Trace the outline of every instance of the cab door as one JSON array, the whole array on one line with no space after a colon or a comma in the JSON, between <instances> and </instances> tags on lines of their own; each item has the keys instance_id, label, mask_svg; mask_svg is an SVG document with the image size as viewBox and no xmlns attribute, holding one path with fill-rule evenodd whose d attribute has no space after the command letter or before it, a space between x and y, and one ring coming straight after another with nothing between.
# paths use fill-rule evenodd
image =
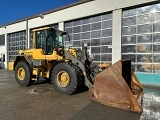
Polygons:
<instances>
[{"instance_id":1,"label":"cab door","mask_svg":"<svg viewBox=\"0 0 160 120\"><path fill-rule=\"evenodd\" d=\"M46 31L44 30L37 30L39 31L35 31L34 34L33 41L35 50L34 48L33 53L33 59L40 60L45 60L46 48L46 44L45 46L46 42Z\"/></svg>"}]
</instances>

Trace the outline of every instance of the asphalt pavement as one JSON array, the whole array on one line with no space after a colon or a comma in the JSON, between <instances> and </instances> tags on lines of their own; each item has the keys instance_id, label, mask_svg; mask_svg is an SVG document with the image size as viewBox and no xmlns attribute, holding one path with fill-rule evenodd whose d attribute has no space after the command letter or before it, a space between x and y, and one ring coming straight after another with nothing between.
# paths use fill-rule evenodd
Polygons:
<instances>
[{"instance_id":1,"label":"asphalt pavement","mask_svg":"<svg viewBox=\"0 0 160 120\"><path fill-rule=\"evenodd\" d=\"M8 71L9 70L0 69L0 120L139 120L141 115L139 114L123 110L105 106L98 103L92 102L90 99L88 90L85 90L73 95L68 96L62 95L56 92L52 85L53 84L47 83L42 79L38 82L32 85L33 86L23 87L18 85L15 80L14 76L14 72Z\"/></svg>"}]
</instances>

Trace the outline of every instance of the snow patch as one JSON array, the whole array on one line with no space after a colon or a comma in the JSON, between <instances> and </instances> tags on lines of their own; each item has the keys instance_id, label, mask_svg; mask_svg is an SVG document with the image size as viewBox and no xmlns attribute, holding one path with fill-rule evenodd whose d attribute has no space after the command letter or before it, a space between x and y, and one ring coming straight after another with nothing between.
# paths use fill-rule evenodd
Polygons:
<instances>
[{"instance_id":1,"label":"snow patch","mask_svg":"<svg viewBox=\"0 0 160 120\"><path fill-rule=\"evenodd\" d=\"M140 120L160 120L160 95L159 97L158 93L152 92L150 93L145 93L143 96L143 110Z\"/></svg>"}]
</instances>

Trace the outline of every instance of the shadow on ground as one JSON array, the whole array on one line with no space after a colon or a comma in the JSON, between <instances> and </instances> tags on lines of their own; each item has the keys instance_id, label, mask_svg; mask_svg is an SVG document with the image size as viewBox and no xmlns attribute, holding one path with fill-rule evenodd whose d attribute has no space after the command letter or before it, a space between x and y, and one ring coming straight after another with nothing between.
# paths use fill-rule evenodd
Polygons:
<instances>
[{"instance_id":1,"label":"shadow on ground","mask_svg":"<svg viewBox=\"0 0 160 120\"><path fill-rule=\"evenodd\" d=\"M106 106L102 105L98 103L90 102L92 103L90 103L85 107L75 114L69 119L67 120L84 120L85 117L85 120L139 120L141 115L142 114L127 111L119 109Z\"/></svg>"},{"instance_id":2,"label":"shadow on ground","mask_svg":"<svg viewBox=\"0 0 160 120\"><path fill-rule=\"evenodd\" d=\"M42 78L40 78L37 82L36 80L32 86L39 86L44 84L48 84L52 85L51 79L50 81L48 80L46 80ZM77 94L85 92L89 90L89 88L87 86L83 85L82 85L75 94Z\"/></svg>"}]
</instances>

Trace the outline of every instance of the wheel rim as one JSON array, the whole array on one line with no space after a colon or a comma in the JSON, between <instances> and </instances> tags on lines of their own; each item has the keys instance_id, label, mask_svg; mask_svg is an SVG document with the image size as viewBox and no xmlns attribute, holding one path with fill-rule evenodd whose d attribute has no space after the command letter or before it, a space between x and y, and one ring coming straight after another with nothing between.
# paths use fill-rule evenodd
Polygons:
<instances>
[{"instance_id":1,"label":"wheel rim","mask_svg":"<svg viewBox=\"0 0 160 120\"><path fill-rule=\"evenodd\" d=\"M67 87L70 81L70 79L69 74L65 71L60 71L57 75L57 80L58 84L62 87Z\"/></svg>"},{"instance_id":2,"label":"wheel rim","mask_svg":"<svg viewBox=\"0 0 160 120\"><path fill-rule=\"evenodd\" d=\"M17 71L17 75L19 79L20 80L24 80L25 76L25 70L23 68L19 68L18 73Z\"/></svg>"}]
</instances>

